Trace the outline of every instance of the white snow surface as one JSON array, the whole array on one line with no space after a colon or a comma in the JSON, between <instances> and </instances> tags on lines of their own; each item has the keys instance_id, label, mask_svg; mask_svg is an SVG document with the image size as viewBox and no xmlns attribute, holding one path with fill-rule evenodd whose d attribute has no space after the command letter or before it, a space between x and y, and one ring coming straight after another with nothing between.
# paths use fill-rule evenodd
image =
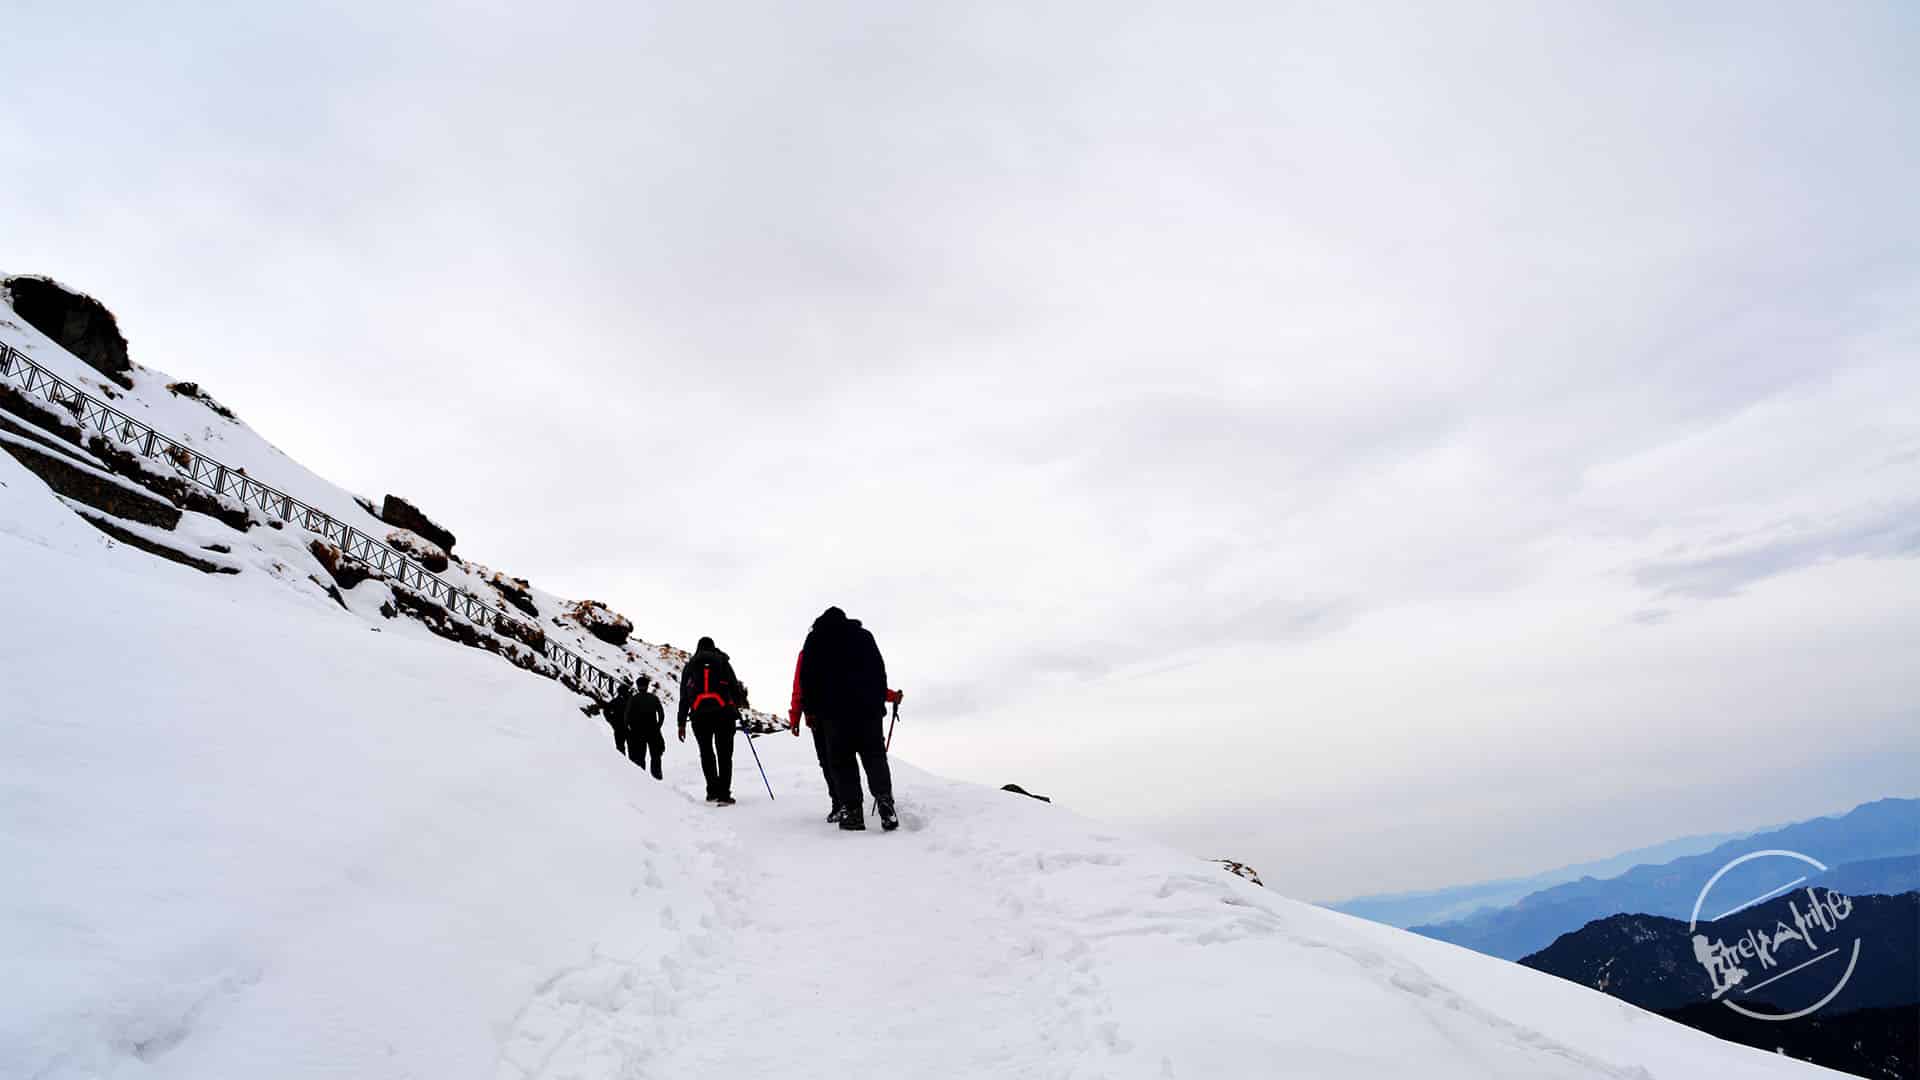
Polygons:
<instances>
[{"instance_id":1,"label":"white snow surface","mask_svg":"<svg viewBox=\"0 0 1920 1080\"><path fill-rule=\"evenodd\" d=\"M692 745L670 743L664 784L615 755L606 729L560 686L396 620L379 626L264 572L211 578L105 540L8 456L0 459L0 868L0 956L0 1077L234 1078L1059 1077L1790 1077L1817 1069L1707 1037L1551 976L1277 896L1212 865L1020 795L940 780L895 759L903 830L846 835L829 827L809 739L776 735L754 741L779 799L768 801L744 740L737 750L734 808L705 807Z\"/></svg>"}]
</instances>

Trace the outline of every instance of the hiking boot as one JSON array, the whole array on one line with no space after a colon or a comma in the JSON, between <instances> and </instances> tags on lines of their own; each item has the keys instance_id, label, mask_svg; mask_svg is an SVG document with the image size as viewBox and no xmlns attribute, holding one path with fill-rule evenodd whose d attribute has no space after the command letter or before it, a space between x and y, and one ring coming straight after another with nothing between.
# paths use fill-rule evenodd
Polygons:
<instances>
[{"instance_id":1,"label":"hiking boot","mask_svg":"<svg viewBox=\"0 0 1920 1080\"><path fill-rule=\"evenodd\" d=\"M826 818L826 822L831 824L840 822L843 819L845 812L843 807L835 805Z\"/></svg>"},{"instance_id":2,"label":"hiking boot","mask_svg":"<svg viewBox=\"0 0 1920 1080\"><path fill-rule=\"evenodd\" d=\"M735 804L735 800L729 795L722 795L714 800L715 804L721 806L730 806Z\"/></svg>"},{"instance_id":3,"label":"hiking boot","mask_svg":"<svg viewBox=\"0 0 1920 1080\"><path fill-rule=\"evenodd\" d=\"M882 799L878 801L878 813L884 831L892 831L898 828L900 823L892 799Z\"/></svg>"},{"instance_id":4,"label":"hiking boot","mask_svg":"<svg viewBox=\"0 0 1920 1080\"><path fill-rule=\"evenodd\" d=\"M654 779L659 780L663 780L662 769L658 762L655 762L651 768L651 774Z\"/></svg>"},{"instance_id":5,"label":"hiking boot","mask_svg":"<svg viewBox=\"0 0 1920 1080\"><path fill-rule=\"evenodd\" d=\"M838 824L839 829L846 831L864 831L866 827L863 818L857 811L844 813Z\"/></svg>"}]
</instances>

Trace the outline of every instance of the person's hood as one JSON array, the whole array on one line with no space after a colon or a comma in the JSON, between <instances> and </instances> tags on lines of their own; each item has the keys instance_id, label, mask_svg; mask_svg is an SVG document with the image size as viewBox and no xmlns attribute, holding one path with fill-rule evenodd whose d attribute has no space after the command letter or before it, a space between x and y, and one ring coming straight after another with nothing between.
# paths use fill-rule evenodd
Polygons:
<instances>
[{"instance_id":1,"label":"person's hood","mask_svg":"<svg viewBox=\"0 0 1920 1080\"><path fill-rule=\"evenodd\" d=\"M848 618L842 609L832 605L822 613L813 623L813 629L817 630L845 626L857 627L861 625L859 620Z\"/></svg>"}]
</instances>

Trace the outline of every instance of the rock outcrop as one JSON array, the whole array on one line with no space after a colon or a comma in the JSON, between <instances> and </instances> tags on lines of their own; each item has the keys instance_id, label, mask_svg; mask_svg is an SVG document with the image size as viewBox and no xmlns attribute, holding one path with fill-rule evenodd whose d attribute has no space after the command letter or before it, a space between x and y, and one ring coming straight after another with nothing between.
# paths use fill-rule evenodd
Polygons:
<instances>
[{"instance_id":1,"label":"rock outcrop","mask_svg":"<svg viewBox=\"0 0 1920 1080\"><path fill-rule=\"evenodd\" d=\"M456 541L455 535L428 517L425 513L405 499L389 493L385 498L377 516L386 523L410 531L431 542L448 556L452 555Z\"/></svg>"},{"instance_id":2,"label":"rock outcrop","mask_svg":"<svg viewBox=\"0 0 1920 1080\"><path fill-rule=\"evenodd\" d=\"M110 379L128 389L132 388L128 347L111 312L93 297L72 291L48 278L33 276L20 276L7 279L4 284L10 296L13 310L36 329Z\"/></svg>"}]
</instances>

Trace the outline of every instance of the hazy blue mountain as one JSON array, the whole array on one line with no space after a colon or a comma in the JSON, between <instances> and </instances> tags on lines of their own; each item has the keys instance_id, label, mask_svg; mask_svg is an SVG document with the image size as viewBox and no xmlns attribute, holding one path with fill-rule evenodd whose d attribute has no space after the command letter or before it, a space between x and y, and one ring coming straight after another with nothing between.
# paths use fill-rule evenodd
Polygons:
<instances>
[{"instance_id":1,"label":"hazy blue mountain","mask_svg":"<svg viewBox=\"0 0 1920 1080\"><path fill-rule=\"evenodd\" d=\"M1662 862L1706 851L1761 830L1744 831L1683 837L1601 859L1562 867L1527 876L1476 882L1432 890L1361 896L1339 901L1324 902L1320 905L1370 920L1404 928L1418 924L1439 923L1463 918L1481 910L1507 906L1536 891L1584 877L1611 877L1638 865Z\"/></svg>"},{"instance_id":2,"label":"hazy blue mountain","mask_svg":"<svg viewBox=\"0 0 1920 1080\"><path fill-rule=\"evenodd\" d=\"M1547 946L1562 934L1617 913L1643 913L1687 920L1702 889L1720 868L1742 854L1774 848L1798 852L1834 867L1920 853L1920 799L1885 799L1863 805L1843 815L1816 819L1730 841L1705 852L1654 865L1640 865L1611 878L1584 877L1529 894L1510 906L1482 911L1455 921L1409 927L1415 932L1514 961ZM1702 918L1712 918L1740 903L1769 894L1803 871L1815 882L1822 877L1811 867L1798 867L1778 858L1753 860L1732 869L1714 886ZM1873 869L1859 869L1848 873L1871 874ZM1884 872L1898 874L1899 867L1885 867Z\"/></svg>"}]
</instances>

